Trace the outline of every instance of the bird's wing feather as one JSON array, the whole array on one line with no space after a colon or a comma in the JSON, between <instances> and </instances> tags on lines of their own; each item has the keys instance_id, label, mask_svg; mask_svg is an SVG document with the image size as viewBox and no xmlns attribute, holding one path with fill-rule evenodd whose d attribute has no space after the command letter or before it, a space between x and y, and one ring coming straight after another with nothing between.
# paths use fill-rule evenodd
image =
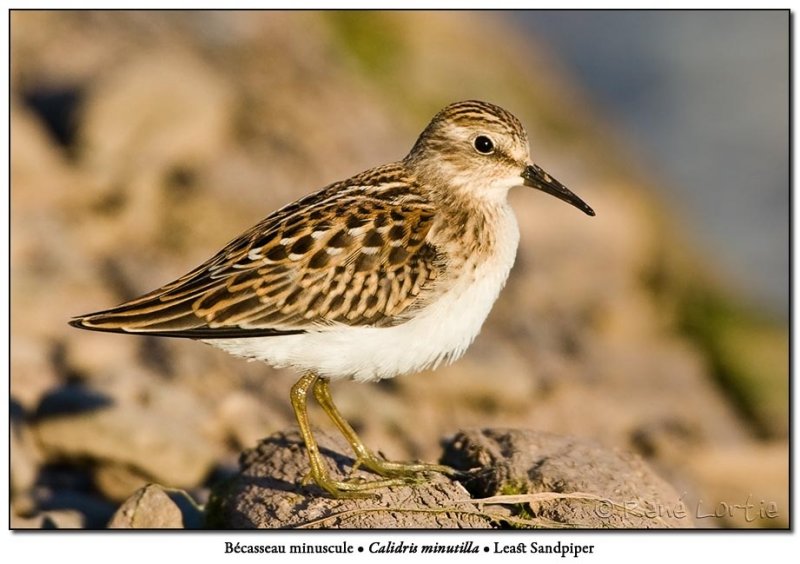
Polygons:
<instances>
[{"instance_id":1,"label":"bird's wing feather","mask_svg":"<svg viewBox=\"0 0 800 564\"><path fill-rule=\"evenodd\" d=\"M298 333L338 324L354 326L390 326L403 322L410 313L430 302L435 293L436 281L442 274L444 256L426 240L434 219L434 209L400 183L394 186L384 180L376 191L374 183L385 177L374 173L360 184L333 185L279 210L239 237L206 262L179 279L141 297L108 310L75 318L71 324L87 329L209 339Z\"/></svg>"}]
</instances>

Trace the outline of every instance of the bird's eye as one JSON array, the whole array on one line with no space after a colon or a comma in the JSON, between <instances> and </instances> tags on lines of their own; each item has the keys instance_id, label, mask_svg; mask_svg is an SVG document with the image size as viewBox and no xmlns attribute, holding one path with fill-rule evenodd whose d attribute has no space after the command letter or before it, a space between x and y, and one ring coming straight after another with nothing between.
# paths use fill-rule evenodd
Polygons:
<instances>
[{"instance_id":1,"label":"bird's eye","mask_svg":"<svg viewBox=\"0 0 800 564\"><path fill-rule=\"evenodd\" d=\"M475 148L479 153L484 154L491 154L494 150L494 144L492 140L487 136L483 135L479 135L474 139L473 143Z\"/></svg>"}]
</instances>

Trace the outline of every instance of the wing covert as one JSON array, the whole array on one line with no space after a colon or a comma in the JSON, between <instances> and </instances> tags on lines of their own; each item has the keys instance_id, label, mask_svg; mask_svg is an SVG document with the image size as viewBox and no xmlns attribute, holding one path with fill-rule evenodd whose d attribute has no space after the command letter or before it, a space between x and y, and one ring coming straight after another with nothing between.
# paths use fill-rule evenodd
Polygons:
<instances>
[{"instance_id":1,"label":"wing covert","mask_svg":"<svg viewBox=\"0 0 800 564\"><path fill-rule=\"evenodd\" d=\"M143 296L106 311L76 318L73 324L90 329L202 338L298 333L333 324L357 326L390 326L403 322L410 313L430 302L442 271L444 256L426 240L435 218L432 207L415 194L395 189L376 193L371 186L332 186L275 212L235 240L202 265L177 280Z\"/></svg>"}]
</instances>

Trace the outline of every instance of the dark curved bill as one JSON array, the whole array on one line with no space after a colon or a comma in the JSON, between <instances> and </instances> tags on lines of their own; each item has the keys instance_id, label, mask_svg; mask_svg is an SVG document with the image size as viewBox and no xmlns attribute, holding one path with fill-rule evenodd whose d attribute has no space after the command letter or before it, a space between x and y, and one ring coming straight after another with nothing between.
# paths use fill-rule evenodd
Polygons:
<instances>
[{"instance_id":1,"label":"dark curved bill","mask_svg":"<svg viewBox=\"0 0 800 564\"><path fill-rule=\"evenodd\" d=\"M594 210L579 197L554 178L547 174L543 169L536 165L527 165L521 176L524 180L524 185L540 190L574 206L590 216L595 216Z\"/></svg>"}]
</instances>

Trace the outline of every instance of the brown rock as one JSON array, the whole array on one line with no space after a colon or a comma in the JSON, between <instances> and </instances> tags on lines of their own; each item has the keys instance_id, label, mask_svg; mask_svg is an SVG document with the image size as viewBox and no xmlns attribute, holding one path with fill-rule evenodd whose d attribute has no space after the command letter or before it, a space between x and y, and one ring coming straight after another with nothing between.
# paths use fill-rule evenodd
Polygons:
<instances>
[{"instance_id":1,"label":"brown rock","mask_svg":"<svg viewBox=\"0 0 800 564\"><path fill-rule=\"evenodd\" d=\"M68 509L62 510L52 510L44 511L30 517L23 517L11 514L11 529L81 529L85 527L85 517L80 511Z\"/></svg>"},{"instance_id":2,"label":"brown rock","mask_svg":"<svg viewBox=\"0 0 800 564\"><path fill-rule=\"evenodd\" d=\"M120 502L124 501L130 497L135 491L145 486L150 480L144 475L132 467L114 462L109 462L99 461L97 465L93 468L93 481L98 490L108 499Z\"/></svg>"},{"instance_id":3,"label":"brown rock","mask_svg":"<svg viewBox=\"0 0 800 564\"><path fill-rule=\"evenodd\" d=\"M208 524L222 528L294 528L431 528L511 526L516 527L653 528L686 527L694 525L678 494L637 456L610 450L588 440L522 430L488 430L459 433L447 446L444 462L471 474L460 481L479 499L472 499L460 483L439 474L431 474L421 483L375 490L375 497L351 500L333 499L314 485L297 486L309 469L305 450L296 432L275 434L241 455L240 474L213 492L207 515ZM325 458L340 480L350 475L353 460L338 453L347 450L342 441L317 432ZM373 474L359 470L351 475L368 480L376 478Z\"/></svg>"},{"instance_id":4,"label":"brown rock","mask_svg":"<svg viewBox=\"0 0 800 564\"><path fill-rule=\"evenodd\" d=\"M224 397L220 402L216 413L219 425L225 437L229 437L238 446L249 447L258 443L265 433L273 430L279 426L279 420L268 408L253 395L240 390L235 390Z\"/></svg>"},{"instance_id":5,"label":"brown rock","mask_svg":"<svg viewBox=\"0 0 800 564\"><path fill-rule=\"evenodd\" d=\"M58 376L50 359L50 351L47 343L33 339L26 335L22 336L15 332L15 343L10 352L10 369L13 376L10 382L10 396L27 410L33 410L44 395L58 384Z\"/></svg>"},{"instance_id":6,"label":"brown rock","mask_svg":"<svg viewBox=\"0 0 800 564\"><path fill-rule=\"evenodd\" d=\"M190 497L185 492L178 490L168 490L157 484L148 484L136 492L127 500L121 506L114 515L108 525L109 528L140 528L151 529L174 528L198 528L201 522L201 513Z\"/></svg>"},{"instance_id":7,"label":"brown rock","mask_svg":"<svg viewBox=\"0 0 800 564\"><path fill-rule=\"evenodd\" d=\"M605 448L592 441L527 430L488 430L460 432L447 446L442 462L461 470L478 469L464 485L478 498L489 498L486 503L517 504L517 525L593 528L665 528L694 526L691 517L679 494L651 470L638 456Z\"/></svg>"},{"instance_id":8,"label":"brown rock","mask_svg":"<svg viewBox=\"0 0 800 564\"><path fill-rule=\"evenodd\" d=\"M709 448L695 451L686 459L686 471L701 488L702 494L691 501L700 526L715 526L745 528L788 528L790 524L789 473L789 453L783 440L769 443L753 443L744 448Z\"/></svg>"},{"instance_id":9,"label":"brown rock","mask_svg":"<svg viewBox=\"0 0 800 564\"><path fill-rule=\"evenodd\" d=\"M242 454L240 461L241 472L214 491L207 512L207 523L214 528L353 528L359 529L432 528L490 528L491 520L473 505L465 502L469 495L460 484L440 475L431 475L421 484L377 489L374 497L359 499L334 499L314 485L304 486L299 484L308 471L308 461L305 449L297 431L276 433ZM354 459L338 453L347 451L347 446L339 439L317 431L322 454L335 479L344 479L350 475L372 481L379 477L361 470L350 473Z\"/></svg>"},{"instance_id":10,"label":"brown rock","mask_svg":"<svg viewBox=\"0 0 800 564\"><path fill-rule=\"evenodd\" d=\"M16 502L19 496L25 497L34 486L39 469L41 456L36 448L31 431L26 422L12 414L10 421L10 458L9 463L10 477L10 491L12 503Z\"/></svg>"},{"instance_id":11,"label":"brown rock","mask_svg":"<svg viewBox=\"0 0 800 564\"><path fill-rule=\"evenodd\" d=\"M198 485L211 470L216 452L214 446L186 420L168 411L131 403L117 403L102 394L77 387L69 386L50 396L40 409L40 418L33 428L46 458L51 461L68 460L80 460L111 461L134 468L148 476L175 487L192 487Z\"/></svg>"}]
</instances>

